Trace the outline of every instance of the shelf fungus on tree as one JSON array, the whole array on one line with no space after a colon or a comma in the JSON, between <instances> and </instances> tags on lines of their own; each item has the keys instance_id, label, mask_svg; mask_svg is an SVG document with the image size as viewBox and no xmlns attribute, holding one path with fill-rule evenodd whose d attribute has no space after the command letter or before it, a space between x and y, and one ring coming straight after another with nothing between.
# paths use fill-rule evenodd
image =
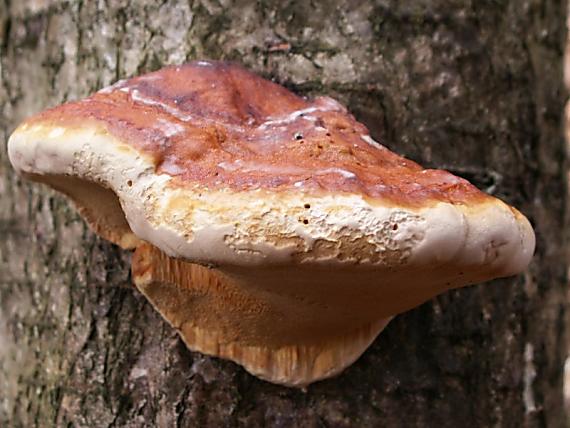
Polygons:
<instances>
[{"instance_id":1,"label":"shelf fungus on tree","mask_svg":"<svg viewBox=\"0 0 570 428\"><path fill-rule=\"evenodd\" d=\"M393 316L416 306L446 290L520 272L526 267L534 251L534 235L528 220L515 209L446 171L426 169L393 153L372 139L367 129L334 100L325 96L309 101L238 66L225 63L200 61L171 67L114 84L85 99L49 109L23 122L9 139L9 157L16 170L29 179L47 184L70 197L95 232L124 248L135 248L132 270L135 285L177 331L190 349L235 361L260 378L285 385L302 386L339 373L359 357Z\"/></svg>"}]
</instances>

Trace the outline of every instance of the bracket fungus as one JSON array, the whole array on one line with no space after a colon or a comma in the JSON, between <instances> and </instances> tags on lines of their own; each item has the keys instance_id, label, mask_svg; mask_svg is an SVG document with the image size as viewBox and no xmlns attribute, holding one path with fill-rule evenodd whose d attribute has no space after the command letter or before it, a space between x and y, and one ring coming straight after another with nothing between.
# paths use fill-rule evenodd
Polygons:
<instances>
[{"instance_id":1,"label":"bracket fungus","mask_svg":"<svg viewBox=\"0 0 570 428\"><path fill-rule=\"evenodd\" d=\"M232 360L260 378L276 383L299 387L335 375L356 360L395 315L414 307L446 290L518 273L526 267L534 252L534 233L527 219L518 211L448 172L424 168L395 154L372 139L366 127L355 120L338 102L325 96L309 101L234 64L199 60L118 82L84 99L47 110L23 122L9 138L9 157L15 169L26 178L46 184L67 195L95 232L125 249L135 249L132 270L135 285L177 331L190 349Z\"/></svg>"}]
</instances>

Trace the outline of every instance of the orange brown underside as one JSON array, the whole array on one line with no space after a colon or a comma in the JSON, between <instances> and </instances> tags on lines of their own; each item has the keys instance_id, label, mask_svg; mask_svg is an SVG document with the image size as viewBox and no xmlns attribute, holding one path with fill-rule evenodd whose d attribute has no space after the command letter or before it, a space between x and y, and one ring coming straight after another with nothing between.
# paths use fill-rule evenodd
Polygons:
<instances>
[{"instance_id":1,"label":"orange brown underside","mask_svg":"<svg viewBox=\"0 0 570 428\"><path fill-rule=\"evenodd\" d=\"M175 177L180 185L198 183L210 188L253 189L348 192L408 205L420 205L429 200L457 203L476 202L488 197L466 181L442 170L426 170L380 146L376 147L362 139L369 131L335 101L324 97L309 101L236 65L216 62L196 62L177 67L170 67L116 84L112 89L97 93L83 100L62 105L46 111L32 118L28 123L41 122L56 126L81 126L90 121L103 125L112 135L150 156L155 162L157 173L165 173ZM306 114L293 113L304 109Z\"/></svg>"},{"instance_id":2,"label":"orange brown underside","mask_svg":"<svg viewBox=\"0 0 570 428\"><path fill-rule=\"evenodd\" d=\"M132 260L132 277L136 286L170 323L180 331L184 326L202 329L216 335L224 343L239 343L243 345L276 347L294 345L318 344L352 332L378 321L381 316L374 310L363 311L362 307L368 303L359 298L353 298L348 302L340 296L319 299L314 297L314 290L304 294L290 290L276 289L260 279L252 282L244 282L220 271L169 257L154 246L144 243L137 247ZM352 285L359 290L362 284L347 284L347 288ZM378 307L379 303L375 302L374 307Z\"/></svg>"}]
</instances>

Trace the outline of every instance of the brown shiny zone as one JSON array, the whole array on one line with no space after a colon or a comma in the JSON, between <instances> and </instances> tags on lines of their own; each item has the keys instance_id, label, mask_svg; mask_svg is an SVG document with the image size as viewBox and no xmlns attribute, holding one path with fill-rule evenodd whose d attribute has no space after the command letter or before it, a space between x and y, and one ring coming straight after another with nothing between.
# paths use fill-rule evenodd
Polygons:
<instances>
[{"instance_id":1,"label":"brown shiny zone","mask_svg":"<svg viewBox=\"0 0 570 428\"><path fill-rule=\"evenodd\" d=\"M85 99L48 110L32 120L64 125L80 125L91 120L105 125L110 133L153 158L158 172L174 176L176 185L199 185L209 188L292 190L311 192L348 192L414 206L430 200L463 203L486 197L468 182L442 170L425 170L417 164L399 156L371 140L367 128L358 122L338 103L329 97L321 97L311 101L296 95L279 85L258 76L237 65L210 61L199 61L180 66L167 67L158 71L117 83Z\"/></svg>"}]
</instances>

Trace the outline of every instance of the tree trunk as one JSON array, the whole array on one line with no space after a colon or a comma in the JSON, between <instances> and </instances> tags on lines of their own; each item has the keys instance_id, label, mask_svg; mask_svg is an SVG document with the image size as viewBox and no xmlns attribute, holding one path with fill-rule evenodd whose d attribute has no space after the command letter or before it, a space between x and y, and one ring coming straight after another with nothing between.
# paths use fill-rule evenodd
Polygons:
<instances>
[{"instance_id":1,"label":"tree trunk","mask_svg":"<svg viewBox=\"0 0 570 428\"><path fill-rule=\"evenodd\" d=\"M195 426L402 427L563 426L563 369L566 353L566 257L564 242L566 202L564 147L560 129L564 98L562 71L565 6L561 0L300 1L128 1L0 0L0 130L5 140L20 120L49 106L83 96L118 79L195 58L232 59L305 95L327 94L341 100L386 146L428 167L446 168L517 207L531 219L537 234L537 251L532 264L523 275L445 294L395 319L358 361L338 377L312 385L305 391L275 386L252 377L235 364L188 351L174 332L131 285L128 254L93 235L64 198L42 186L21 181L10 167L3 144L0 157L0 426L86 426L148 427Z\"/></svg>"}]
</instances>

